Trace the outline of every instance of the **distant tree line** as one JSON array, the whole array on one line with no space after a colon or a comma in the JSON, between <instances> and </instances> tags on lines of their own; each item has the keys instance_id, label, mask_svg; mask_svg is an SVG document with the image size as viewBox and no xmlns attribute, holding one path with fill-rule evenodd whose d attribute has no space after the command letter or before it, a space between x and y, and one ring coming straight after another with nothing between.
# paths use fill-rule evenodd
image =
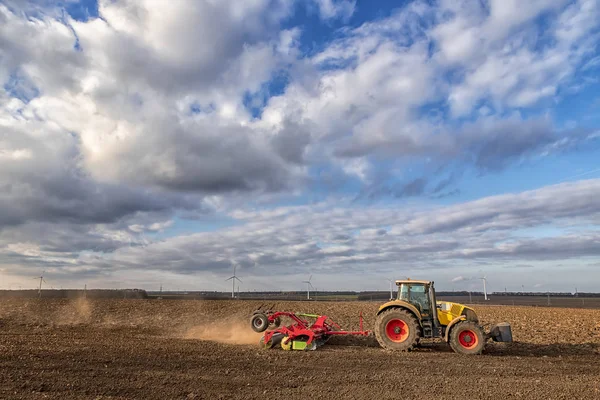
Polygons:
<instances>
[{"instance_id":1,"label":"distant tree line","mask_svg":"<svg viewBox=\"0 0 600 400\"><path fill-rule=\"evenodd\" d=\"M86 297L92 299L150 299L195 300L209 300L232 299L231 292L207 291L148 291L140 289L94 289L86 290L64 289L42 289L41 294L35 288L26 290L0 290L0 298L34 298L38 297L47 298L75 298ZM390 299L390 291L310 291L310 300L325 300L338 301L342 300L377 301L386 301ZM236 298L263 300L306 300L306 291L252 291L235 293ZM600 293L582 292L575 293L563 292L490 292L488 297L535 297L570 298L600 298ZM436 291L437 299L454 297L467 298L484 297L483 292L475 291ZM392 297L396 298L398 292L394 291Z\"/></svg>"},{"instance_id":2,"label":"distant tree line","mask_svg":"<svg viewBox=\"0 0 600 400\"><path fill-rule=\"evenodd\" d=\"M89 290L69 289L42 289L41 293L36 289L30 289L28 290L0 290L0 298L43 298L64 299L81 298L83 297L93 299L145 299L150 298L145 290L137 289L93 289Z\"/></svg>"}]
</instances>

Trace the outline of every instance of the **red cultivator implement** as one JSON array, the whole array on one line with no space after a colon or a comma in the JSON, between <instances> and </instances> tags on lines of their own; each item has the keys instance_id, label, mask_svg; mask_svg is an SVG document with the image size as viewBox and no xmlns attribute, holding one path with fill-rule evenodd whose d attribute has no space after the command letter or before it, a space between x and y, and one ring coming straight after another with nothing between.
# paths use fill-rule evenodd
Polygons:
<instances>
[{"instance_id":1,"label":"red cultivator implement","mask_svg":"<svg viewBox=\"0 0 600 400\"><path fill-rule=\"evenodd\" d=\"M265 311L259 310L254 312L251 318L251 326L254 331L259 332L263 332L270 328L260 340L260 346L264 348L271 348L279 344L283 350L314 350L326 343L329 338L334 335L353 335L368 336L371 332L363 330L363 326L362 313L360 316L360 331L343 331L340 326L325 315L320 315L300 313ZM282 317L287 317L294 322L289 325L280 327ZM309 322L306 318L314 319L314 322Z\"/></svg>"}]
</instances>

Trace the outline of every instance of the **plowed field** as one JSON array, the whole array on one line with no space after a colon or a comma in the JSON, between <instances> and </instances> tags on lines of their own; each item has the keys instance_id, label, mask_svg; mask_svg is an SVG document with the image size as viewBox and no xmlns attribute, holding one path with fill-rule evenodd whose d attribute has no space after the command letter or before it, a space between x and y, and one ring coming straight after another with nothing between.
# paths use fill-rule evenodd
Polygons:
<instances>
[{"instance_id":1,"label":"plowed field","mask_svg":"<svg viewBox=\"0 0 600 400\"><path fill-rule=\"evenodd\" d=\"M255 399L278 398L313 399L472 399L487 398L600 399L600 310L483 306L476 307L482 323L511 322L515 342L511 344L489 343L483 355L468 357L456 355L443 344L426 343L414 352L400 354L383 351L373 338L337 338L313 352L286 352L280 349L262 350L256 345L261 335L250 331L247 316L261 302L245 301L85 300L5 300L0 301L0 399ZM327 314L347 329L358 329L358 312L363 311L366 329L371 329L378 303L278 302L275 309Z\"/></svg>"}]
</instances>

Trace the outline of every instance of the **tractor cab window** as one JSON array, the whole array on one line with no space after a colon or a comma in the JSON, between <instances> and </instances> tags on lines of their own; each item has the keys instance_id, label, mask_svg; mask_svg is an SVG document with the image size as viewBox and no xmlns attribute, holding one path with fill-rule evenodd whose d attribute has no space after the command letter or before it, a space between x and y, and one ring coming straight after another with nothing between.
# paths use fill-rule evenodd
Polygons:
<instances>
[{"instance_id":1,"label":"tractor cab window","mask_svg":"<svg viewBox=\"0 0 600 400\"><path fill-rule=\"evenodd\" d=\"M425 285L421 284L408 284L404 283L400 285L398 292L398 299L408 302L414 305L418 308L420 312L425 312L429 311L429 303L428 294Z\"/></svg>"},{"instance_id":2,"label":"tractor cab window","mask_svg":"<svg viewBox=\"0 0 600 400\"><path fill-rule=\"evenodd\" d=\"M398 291L398 296L399 300L403 300L409 302L410 302L410 294L409 289L410 289L409 285L405 284L401 284Z\"/></svg>"}]
</instances>

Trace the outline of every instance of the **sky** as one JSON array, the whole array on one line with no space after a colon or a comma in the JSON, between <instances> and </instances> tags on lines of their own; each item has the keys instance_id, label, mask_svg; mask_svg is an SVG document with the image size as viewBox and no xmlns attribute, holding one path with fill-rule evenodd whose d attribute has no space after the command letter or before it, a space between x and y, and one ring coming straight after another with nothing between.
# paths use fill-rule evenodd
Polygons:
<instances>
[{"instance_id":1,"label":"sky","mask_svg":"<svg viewBox=\"0 0 600 400\"><path fill-rule=\"evenodd\" d=\"M325 0L173 0L0 0L0 289L34 288L41 273L51 288L130 288L176 290L229 290L233 266L241 280L240 290L302 290L310 274L317 290L387 290L389 279L431 279L440 290L482 290L481 277L486 276L490 291L600 291L600 4L597 0L365 1Z\"/></svg>"}]
</instances>

